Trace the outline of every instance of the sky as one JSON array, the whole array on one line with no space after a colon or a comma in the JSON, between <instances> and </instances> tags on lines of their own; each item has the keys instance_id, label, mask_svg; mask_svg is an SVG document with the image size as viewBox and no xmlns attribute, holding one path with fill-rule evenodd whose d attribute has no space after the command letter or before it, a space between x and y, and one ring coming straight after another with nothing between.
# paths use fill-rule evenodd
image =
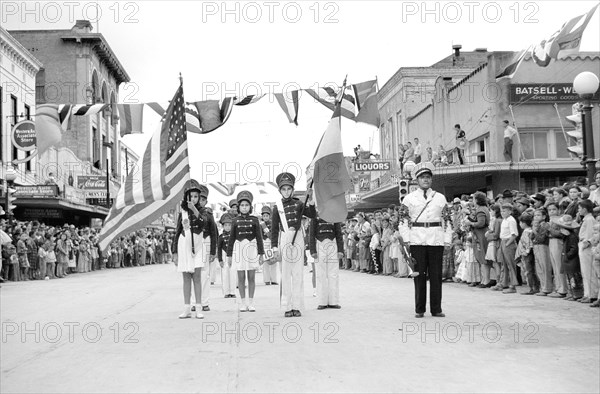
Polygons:
<instances>
[{"instance_id":1,"label":"sky","mask_svg":"<svg viewBox=\"0 0 600 394\"><path fill-rule=\"evenodd\" d=\"M453 53L452 45L461 43L463 52L485 47L490 51L519 51L551 35L569 19L588 12L598 1L457 1L451 2L423 1L226 1L174 1L40 2L2 1L0 22L5 29L70 29L77 19L88 19L105 38L130 77L132 82L120 86L119 103L168 102L179 85L179 72L183 76L185 101L192 101L311 88L332 84L341 85L346 75L350 84L377 78L381 88L400 67L426 67ZM229 122L209 135L189 135L191 176L202 183L212 182L239 183L272 181L279 172L286 170L298 175L297 189L304 189L303 174L330 119L331 112L305 94L300 101L298 126L289 123L273 96L266 96L256 104L234 108ZM342 126L344 155L351 156L357 144L376 153L380 152L378 131L375 127L344 120ZM158 118L147 116L144 125L144 134L126 136L123 141L141 156L152 133L156 130ZM581 51L600 51L600 12L596 12L583 37Z\"/></svg>"}]
</instances>

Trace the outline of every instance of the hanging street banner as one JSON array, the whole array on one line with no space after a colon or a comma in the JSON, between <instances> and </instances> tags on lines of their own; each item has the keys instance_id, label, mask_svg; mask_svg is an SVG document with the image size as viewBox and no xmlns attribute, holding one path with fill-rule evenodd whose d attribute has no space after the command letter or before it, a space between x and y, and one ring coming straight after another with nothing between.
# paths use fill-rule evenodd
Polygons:
<instances>
[{"instance_id":1,"label":"hanging street banner","mask_svg":"<svg viewBox=\"0 0 600 394\"><path fill-rule=\"evenodd\" d=\"M580 100L579 96L574 90L572 83L555 83L553 84L514 84L510 85L510 100L511 104L525 103L528 104L558 103L572 103ZM600 101L600 88L591 99L594 101Z\"/></svg>"}]
</instances>

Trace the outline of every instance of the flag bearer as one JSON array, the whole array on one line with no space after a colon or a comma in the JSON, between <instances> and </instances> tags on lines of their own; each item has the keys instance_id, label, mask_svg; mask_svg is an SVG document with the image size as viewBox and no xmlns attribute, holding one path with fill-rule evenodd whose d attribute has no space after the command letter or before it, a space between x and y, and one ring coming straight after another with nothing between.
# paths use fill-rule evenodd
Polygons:
<instances>
[{"instance_id":1,"label":"flag bearer","mask_svg":"<svg viewBox=\"0 0 600 394\"><path fill-rule=\"evenodd\" d=\"M201 269L204 265L203 259L204 251L204 244L202 241L202 233L205 226L205 217L201 213L201 207L200 202L202 190L198 182L192 179L190 182L190 187L185 191L183 200L181 203L181 211L178 217L176 231L174 238L174 260L177 266L177 271L183 273L184 312L178 318L191 318L191 289L193 281L196 302L201 299L202 288L201 287ZM196 317L200 319L204 317L197 306Z\"/></svg>"},{"instance_id":2,"label":"flag bearer","mask_svg":"<svg viewBox=\"0 0 600 394\"><path fill-rule=\"evenodd\" d=\"M309 236L310 252L312 256L316 261L315 265L317 277L317 283L319 303L317 309L321 310L327 308L340 309L339 300L339 259L343 257L343 236L340 223L331 224L319 218L311 221Z\"/></svg>"},{"instance_id":3,"label":"flag bearer","mask_svg":"<svg viewBox=\"0 0 600 394\"><path fill-rule=\"evenodd\" d=\"M264 254L262 231L259 220L256 216L251 216L253 196L249 191L242 191L237 196L239 215L233 219L229 244L227 248L228 264L233 263L237 270L238 280L238 286L240 294L240 311L244 312L248 311L255 312L254 301L253 302L255 287L255 271L262 262L262 257ZM249 302L247 305L245 296L246 280L246 275L248 278L248 288Z\"/></svg>"},{"instance_id":4,"label":"flag bearer","mask_svg":"<svg viewBox=\"0 0 600 394\"><path fill-rule=\"evenodd\" d=\"M265 250L271 249L271 244L270 235L272 227L271 216L272 211L270 207L264 206L261 211L262 217L261 226L263 234L263 241ZM269 259L271 260L266 260L263 266L263 278L265 285L277 285L278 263L276 259Z\"/></svg>"},{"instance_id":5,"label":"flag bearer","mask_svg":"<svg viewBox=\"0 0 600 394\"><path fill-rule=\"evenodd\" d=\"M235 291L237 284L237 272L230 262L223 258L223 251L226 255L228 245L230 240L230 234L232 223L232 217L227 213L223 214L221 217L220 222L223 226L223 233L219 236L217 252L218 260L221 267L221 277L223 292L225 298L236 298Z\"/></svg>"},{"instance_id":6,"label":"flag bearer","mask_svg":"<svg viewBox=\"0 0 600 394\"><path fill-rule=\"evenodd\" d=\"M293 197L295 178L292 174L285 172L277 175L276 180L282 199L277 201L276 208L273 214L271 237L271 243L276 259L281 258L282 266L281 286L282 294L282 304L286 308L285 317L299 317L304 306L303 297L303 265L305 252L303 235L300 230L302 214L313 219L316 215L314 201L310 202L308 206L304 207L304 203ZM299 234L294 239L294 235L298 230Z\"/></svg>"}]
</instances>

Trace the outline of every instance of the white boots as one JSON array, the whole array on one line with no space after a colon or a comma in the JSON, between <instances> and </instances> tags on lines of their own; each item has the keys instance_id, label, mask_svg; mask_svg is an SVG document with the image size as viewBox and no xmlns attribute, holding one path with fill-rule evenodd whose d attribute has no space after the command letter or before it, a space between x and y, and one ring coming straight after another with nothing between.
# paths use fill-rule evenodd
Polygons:
<instances>
[{"instance_id":1,"label":"white boots","mask_svg":"<svg viewBox=\"0 0 600 394\"><path fill-rule=\"evenodd\" d=\"M182 319L190 318L192 317L191 306L190 304L186 304L185 306L184 304L184 309L183 313L179 315L179 318ZM196 305L196 310L195 317L198 319L203 319L203 316L204 317L200 311L202 310L201 306L200 305Z\"/></svg>"},{"instance_id":2,"label":"white boots","mask_svg":"<svg viewBox=\"0 0 600 394\"><path fill-rule=\"evenodd\" d=\"M191 307L189 304L185 304L187 305L184 305L184 309L183 313L179 315L180 320L181 319L190 318L191 316Z\"/></svg>"}]
</instances>

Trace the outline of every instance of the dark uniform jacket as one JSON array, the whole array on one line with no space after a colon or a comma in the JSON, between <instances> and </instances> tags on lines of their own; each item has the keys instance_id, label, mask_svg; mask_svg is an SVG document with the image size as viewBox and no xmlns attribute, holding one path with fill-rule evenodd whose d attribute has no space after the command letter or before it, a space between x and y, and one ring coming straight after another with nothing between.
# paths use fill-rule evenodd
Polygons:
<instances>
[{"instance_id":1,"label":"dark uniform jacket","mask_svg":"<svg viewBox=\"0 0 600 394\"><path fill-rule=\"evenodd\" d=\"M323 241L327 239L336 241L338 252L344 252L343 243L343 236L340 223L331 224L319 218L317 219L313 219L309 228L309 236L310 254L317 254L317 241Z\"/></svg>"},{"instance_id":2,"label":"dark uniform jacket","mask_svg":"<svg viewBox=\"0 0 600 394\"><path fill-rule=\"evenodd\" d=\"M223 254L224 250L226 253L229 242L231 233L227 231L223 231L223 232L219 237L218 239L217 252L218 261L223 261Z\"/></svg>"},{"instance_id":3,"label":"dark uniform jacket","mask_svg":"<svg viewBox=\"0 0 600 394\"><path fill-rule=\"evenodd\" d=\"M258 218L247 214L241 214L233 219L232 224L230 239L227 246L227 257L232 257L235 241L242 241L246 239L250 241L255 240L257 241L258 255L264 255L264 249L262 233L262 229Z\"/></svg>"},{"instance_id":4,"label":"dark uniform jacket","mask_svg":"<svg viewBox=\"0 0 600 394\"><path fill-rule=\"evenodd\" d=\"M299 229L301 225L302 210L304 203L296 198L292 197L287 199L282 199L283 207L287 222L289 228ZM271 243L273 248L278 247L279 238L279 234L283 229L277 205L273 211L272 220ZM316 210L314 205L307 205L304 210L304 216L311 218L316 218Z\"/></svg>"}]
</instances>

